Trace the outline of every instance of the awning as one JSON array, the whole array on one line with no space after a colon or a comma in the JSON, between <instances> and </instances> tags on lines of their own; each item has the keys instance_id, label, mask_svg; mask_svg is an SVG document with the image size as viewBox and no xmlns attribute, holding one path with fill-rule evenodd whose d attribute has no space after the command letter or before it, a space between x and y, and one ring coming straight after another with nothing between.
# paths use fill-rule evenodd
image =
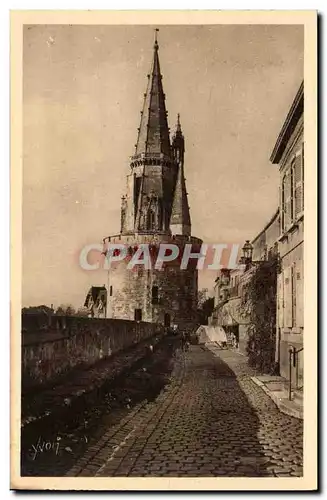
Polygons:
<instances>
[{"instance_id":1,"label":"awning","mask_svg":"<svg viewBox=\"0 0 327 500\"><path fill-rule=\"evenodd\" d=\"M197 329L196 334L200 343L212 342L216 342L220 344L224 342L227 342L227 338L225 330L220 326L214 326L202 325Z\"/></svg>"}]
</instances>

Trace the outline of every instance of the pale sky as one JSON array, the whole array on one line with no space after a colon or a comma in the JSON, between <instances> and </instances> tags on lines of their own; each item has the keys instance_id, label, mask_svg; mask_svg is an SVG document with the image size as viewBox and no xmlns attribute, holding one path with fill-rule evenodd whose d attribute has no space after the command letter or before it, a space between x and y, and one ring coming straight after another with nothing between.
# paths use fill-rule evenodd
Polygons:
<instances>
[{"instance_id":1,"label":"pale sky","mask_svg":"<svg viewBox=\"0 0 327 500\"><path fill-rule=\"evenodd\" d=\"M77 257L85 244L102 242L103 237L118 233L120 228L120 200L125 191L126 174L129 168L129 156L133 154L142 103L152 59L153 26L49 26L39 25L24 28L24 58L23 89L24 93L23 168L23 305L72 303L75 307L81 305L90 286L106 284L105 271L92 272L81 270ZM278 204L278 168L268 161L281 127L303 77L303 26L216 25L212 26L162 26L158 35L160 61L169 122L172 132L179 112L186 143L185 172L192 222L192 234L212 243L241 243L254 237L270 219ZM214 271L200 277L200 286L211 287L216 275Z\"/></svg>"}]
</instances>

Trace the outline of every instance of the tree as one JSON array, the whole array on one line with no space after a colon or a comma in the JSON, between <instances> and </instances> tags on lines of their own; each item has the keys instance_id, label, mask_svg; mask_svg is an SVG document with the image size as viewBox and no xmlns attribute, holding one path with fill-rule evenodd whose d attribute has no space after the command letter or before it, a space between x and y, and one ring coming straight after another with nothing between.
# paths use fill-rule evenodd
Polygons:
<instances>
[{"instance_id":1,"label":"tree","mask_svg":"<svg viewBox=\"0 0 327 500\"><path fill-rule=\"evenodd\" d=\"M207 300L207 297L208 289L204 288L198 291L198 298L197 302L198 304L198 308L201 308L206 300Z\"/></svg>"},{"instance_id":2,"label":"tree","mask_svg":"<svg viewBox=\"0 0 327 500\"><path fill-rule=\"evenodd\" d=\"M199 322L203 325L207 325L208 323L208 319L212 314L214 307L214 297L210 297L204 301L198 309Z\"/></svg>"},{"instance_id":3,"label":"tree","mask_svg":"<svg viewBox=\"0 0 327 500\"><path fill-rule=\"evenodd\" d=\"M62 304L57 308L56 313L58 315L62 315L71 316L76 314L76 312L74 308L71 304Z\"/></svg>"}]
</instances>

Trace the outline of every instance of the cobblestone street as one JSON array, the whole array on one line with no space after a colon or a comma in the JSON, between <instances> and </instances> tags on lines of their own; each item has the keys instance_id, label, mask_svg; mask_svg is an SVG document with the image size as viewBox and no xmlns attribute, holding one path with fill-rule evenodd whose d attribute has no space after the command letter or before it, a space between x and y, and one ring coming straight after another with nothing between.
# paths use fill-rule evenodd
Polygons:
<instances>
[{"instance_id":1,"label":"cobblestone street","mask_svg":"<svg viewBox=\"0 0 327 500\"><path fill-rule=\"evenodd\" d=\"M246 358L231 350L221 350L213 344L207 347L193 345L185 355L177 351L170 382L153 402L144 401L135 406L118 424L103 430L102 437L88 448L84 454L65 475L70 476L99 477L112 476L171 476L175 477L210 476L231 476L246 477L269 476L275 477L302 476L302 421L281 413L270 399L250 378L254 374L247 365Z\"/></svg>"}]
</instances>

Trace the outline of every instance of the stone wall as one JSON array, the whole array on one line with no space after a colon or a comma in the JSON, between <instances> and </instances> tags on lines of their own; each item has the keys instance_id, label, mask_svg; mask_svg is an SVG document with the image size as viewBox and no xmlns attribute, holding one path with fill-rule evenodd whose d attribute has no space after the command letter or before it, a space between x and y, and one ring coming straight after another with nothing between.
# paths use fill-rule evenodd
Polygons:
<instances>
[{"instance_id":1,"label":"stone wall","mask_svg":"<svg viewBox=\"0 0 327 500\"><path fill-rule=\"evenodd\" d=\"M24 389L50 382L58 377L68 373L72 369L80 365L90 366L101 359L107 357L136 343L156 335L161 335L164 331L162 326L150 323L108 319L95 319L70 316L64 317L49 316L48 326L42 322L42 327L37 328L37 318L32 321L31 314L27 319L23 317L22 326L22 385Z\"/></svg>"},{"instance_id":2,"label":"stone wall","mask_svg":"<svg viewBox=\"0 0 327 500\"><path fill-rule=\"evenodd\" d=\"M126 269L126 264L123 262L110 272L110 284L112 292L109 303L109 314L111 318L124 318L134 320L136 308L141 311L143 321L164 324L169 319L170 325L175 324L184 329L187 324L195 325L196 320L197 296L197 270L182 270L172 267L161 270L147 270L142 266L130 271ZM157 290L157 298L153 301L153 292L155 286Z\"/></svg>"},{"instance_id":3,"label":"stone wall","mask_svg":"<svg viewBox=\"0 0 327 500\"><path fill-rule=\"evenodd\" d=\"M125 259L114 263L110 268L108 281L110 293L108 299L108 317L131 320L135 319L136 309L141 315L142 321L164 324L168 322L186 330L193 330L197 325L197 302L198 272L196 268L196 261L190 260L187 269L180 269L180 263L178 259L163 266L162 270L155 269L156 256L161 243L172 243L179 247L180 258L183 254L185 244L190 243L196 248L200 249L201 240L193 237L160 235L159 241L153 239L153 235L141 235L127 237L123 235L118 241L120 243L126 244L133 248L141 244L151 244L154 249L154 256L149 269L142 265L138 265L131 269L127 268L129 260ZM156 289L157 296L155 301L152 293ZM117 243L113 236L109 243Z\"/></svg>"}]
</instances>

